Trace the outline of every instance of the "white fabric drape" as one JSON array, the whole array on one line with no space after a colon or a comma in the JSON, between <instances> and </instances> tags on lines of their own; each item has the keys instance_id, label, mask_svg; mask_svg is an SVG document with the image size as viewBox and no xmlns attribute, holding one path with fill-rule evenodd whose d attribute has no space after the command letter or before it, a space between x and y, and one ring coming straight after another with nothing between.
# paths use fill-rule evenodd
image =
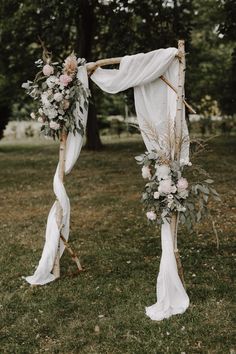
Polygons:
<instances>
[{"instance_id":1,"label":"white fabric drape","mask_svg":"<svg viewBox=\"0 0 236 354\"><path fill-rule=\"evenodd\" d=\"M146 308L146 314L153 320L159 321L165 318L168 318L173 315L183 313L188 308L189 304L189 299L187 294L179 277L175 257L171 232L170 225L166 222L161 228L161 233L162 253L159 272L157 279L156 294L157 292L157 302L153 305Z\"/></svg>"},{"instance_id":2,"label":"white fabric drape","mask_svg":"<svg viewBox=\"0 0 236 354\"><path fill-rule=\"evenodd\" d=\"M134 88L135 106L139 125L144 142L149 151L155 149L161 153L165 153L170 159L173 155L173 142L177 100L176 93L163 82L159 77L163 74L176 88L178 83L178 59L174 56L178 53L176 48L170 48L153 51L145 54L140 54L122 57L119 69L104 69L98 68L90 78L103 90L114 94L132 87ZM189 305L189 299L178 275L176 262L172 242L170 225L167 223L162 226L161 232L162 244L162 253L159 273L157 281L157 300L156 304L146 308L146 313L152 320L161 320L175 314L182 313L186 310ZM189 143L188 132L185 120L185 113L183 109L182 122L182 130L183 142L180 157L183 163L189 163Z\"/></svg>"},{"instance_id":3,"label":"white fabric drape","mask_svg":"<svg viewBox=\"0 0 236 354\"><path fill-rule=\"evenodd\" d=\"M55 202L52 207L49 213L47 223L44 248L43 249L42 255L37 268L34 274L25 278L25 280L31 284L43 285L56 279L51 272L53 267L57 251L60 234L56 219L56 206L57 202ZM62 227L61 232L65 239L68 240L69 236L70 210L70 202L63 184L59 177L59 166L58 164L54 177L53 186L54 192L59 202L62 207L63 213ZM79 156L83 143L83 137L79 134L69 133L67 138L66 147L65 174L69 174ZM78 68L77 78L82 82L85 87L88 87L88 80L86 66L82 66ZM81 113L77 105L74 115L81 118L85 127L87 122L87 111L85 110ZM64 243L60 240L60 255L62 255L64 251Z\"/></svg>"}]
</instances>

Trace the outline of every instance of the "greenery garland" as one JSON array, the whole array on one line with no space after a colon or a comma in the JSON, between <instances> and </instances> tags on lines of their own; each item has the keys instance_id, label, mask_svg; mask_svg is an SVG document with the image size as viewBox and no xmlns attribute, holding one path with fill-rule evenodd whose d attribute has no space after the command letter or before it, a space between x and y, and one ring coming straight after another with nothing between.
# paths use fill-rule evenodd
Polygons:
<instances>
[{"instance_id":1,"label":"greenery garland","mask_svg":"<svg viewBox=\"0 0 236 354\"><path fill-rule=\"evenodd\" d=\"M51 62L51 54L44 49L43 58L45 60L40 59L35 62L36 66L41 69L38 73L33 81L28 81L21 86L26 90L27 94L37 101L37 111L31 113L31 118L41 123L41 130L44 135L58 139L62 131L84 134L85 127L81 113L88 109L88 101L90 94L89 89L85 87L78 77L78 69L80 66L85 64L85 60L80 58L76 58L75 54L71 53L62 64L55 62Z\"/></svg>"},{"instance_id":2,"label":"greenery garland","mask_svg":"<svg viewBox=\"0 0 236 354\"><path fill-rule=\"evenodd\" d=\"M154 223L161 224L166 221L170 222L171 218L174 213L179 213L179 221L184 224L191 230L193 225L201 220L203 216L208 212L208 203L210 198L220 201L219 195L213 187L213 181L209 176L206 171L198 167L193 167L191 163L186 164L188 165L181 164L177 161L171 161L164 155L160 156L156 151L151 151L135 157L138 164L142 166L142 174L143 178L148 180L144 188L141 199L144 205L148 220ZM189 182L185 176L191 174L193 182Z\"/></svg>"}]
</instances>

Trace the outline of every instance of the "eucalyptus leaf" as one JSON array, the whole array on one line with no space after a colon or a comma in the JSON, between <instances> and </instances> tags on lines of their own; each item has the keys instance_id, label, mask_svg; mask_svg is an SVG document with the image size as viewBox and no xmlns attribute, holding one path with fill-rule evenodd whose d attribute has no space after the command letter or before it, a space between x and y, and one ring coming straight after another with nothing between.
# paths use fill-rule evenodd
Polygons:
<instances>
[{"instance_id":1,"label":"eucalyptus leaf","mask_svg":"<svg viewBox=\"0 0 236 354\"><path fill-rule=\"evenodd\" d=\"M143 161L143 155L138 155L140 156L136 156L135 159L136 161L141 162Z\"/></svg>"},{"instance_id":2,"label":"eucalyptus leaf","mask_svg":"<svg viewBox=\"0 0 236 354\"><path fill-rule=\"evenodd\" d=\"M215 183L213 182L215 181L211 179L207 179L203 181L209 184Z\"/></svg>"},{"instance_id":3,"label":"eucalyptus leaf","mask_svg":"<svg viewBox=\"0 0 236 354\"><path fill-rule=\"evenodd\" d=\"M199 222L200 221L202 216L200 211L198 211L197 214L197 222Z\"/></svg>"},{"instance_id":4,"label":"eucalyptus leaf","mask_svg":"<svg viewBox=\"0 0 236 354\"><path fill-rule=\"evenodd\" d=\"M208 187L202 185L198 185L198 188L202 193L209 194L209 190Z\"/></svg>"}]
</instances>

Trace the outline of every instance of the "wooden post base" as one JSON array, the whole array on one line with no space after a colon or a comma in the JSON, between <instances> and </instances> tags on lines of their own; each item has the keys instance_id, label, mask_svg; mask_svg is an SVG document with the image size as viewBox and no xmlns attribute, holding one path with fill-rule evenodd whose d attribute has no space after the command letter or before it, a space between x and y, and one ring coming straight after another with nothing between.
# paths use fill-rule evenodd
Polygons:
<instances>
[{"instance_id":1,"label":"wooden post base","mask_svg":"<svg viewBox=\"0 0 236 354\"><path fill-rule=\"evenodd\" d=\"M79 259L69 244L66 240L63 235L60 235L60 239L62 240L64 244L66 249L67 249L70 254L71 255L72 259L76 264L79 272L83 271L83 269L79 260Z\"/></svg>"},{"instance_id":2,"label":"wooden post base","mask_svg":"<svg viewBox=\"0 0 236 354\"><path fill-rule=\"evenodd\" d=\"M184 287L186 290L186 286L184 278L184 274L182 264L180 257L180 255L178 250L176 250L174 251L177 265L178 273Z\"/></svg>"},{"instance_id":3,"label":"wooden post base","mask_svg":"<svg viewBox=\"0 0 236 354\"><path fill-rule=\"evenodd\" d=\"M175 258L176 260L178 273L184 287L186 287L185 285L184 274L182 265L179 252L177 246L177 239L178 221L178 215L177 213L173 215L171 221L171 231L173 243Z\"/></svg>"}]
</instances>

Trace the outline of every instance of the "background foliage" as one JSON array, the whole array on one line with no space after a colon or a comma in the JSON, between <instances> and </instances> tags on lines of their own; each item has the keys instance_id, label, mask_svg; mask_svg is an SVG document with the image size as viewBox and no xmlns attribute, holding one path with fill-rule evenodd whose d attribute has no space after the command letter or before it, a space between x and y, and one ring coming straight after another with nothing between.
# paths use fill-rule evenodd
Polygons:
<instances>
[{"instance_id":1,"label":"background foliage","mask_svg":"<svg viewBox=\"0 0 236 354\"><path fill-rule=\"evenodd\" d=\"M186 85L186 94L200 111L202 101L208 96L209 106L214 106L216 101L222 114L233 115L236 110L234 94L236 83L235 73L236 67L236 47L235 43L236 23L236 6L233 0L130 0L73 0L69 1L45 0L0 0L0 45L1 49L0 66L0 122L3 127L12 115L17 116L27 101L20 87L21 83L34 75L34 61L41 56L41 49L38 37L40 36L57 58L63 58L73 50L80 56L84 57L89 61L105 57L120 56L153 50L161 47L176 46L178 38L185 38L186 44L188 65ZM94 95L94 102L100 115L110 111L114 114L124 114L124 94L108 100L104 94L97 90L92 88ZM94 104L90 107L88 129L92 135L87 137L98 143L96 132L97 126ZM133 111L132 102L132 92L127 92L125 99L131 113Z\"/></svg>"}]
</instances>

